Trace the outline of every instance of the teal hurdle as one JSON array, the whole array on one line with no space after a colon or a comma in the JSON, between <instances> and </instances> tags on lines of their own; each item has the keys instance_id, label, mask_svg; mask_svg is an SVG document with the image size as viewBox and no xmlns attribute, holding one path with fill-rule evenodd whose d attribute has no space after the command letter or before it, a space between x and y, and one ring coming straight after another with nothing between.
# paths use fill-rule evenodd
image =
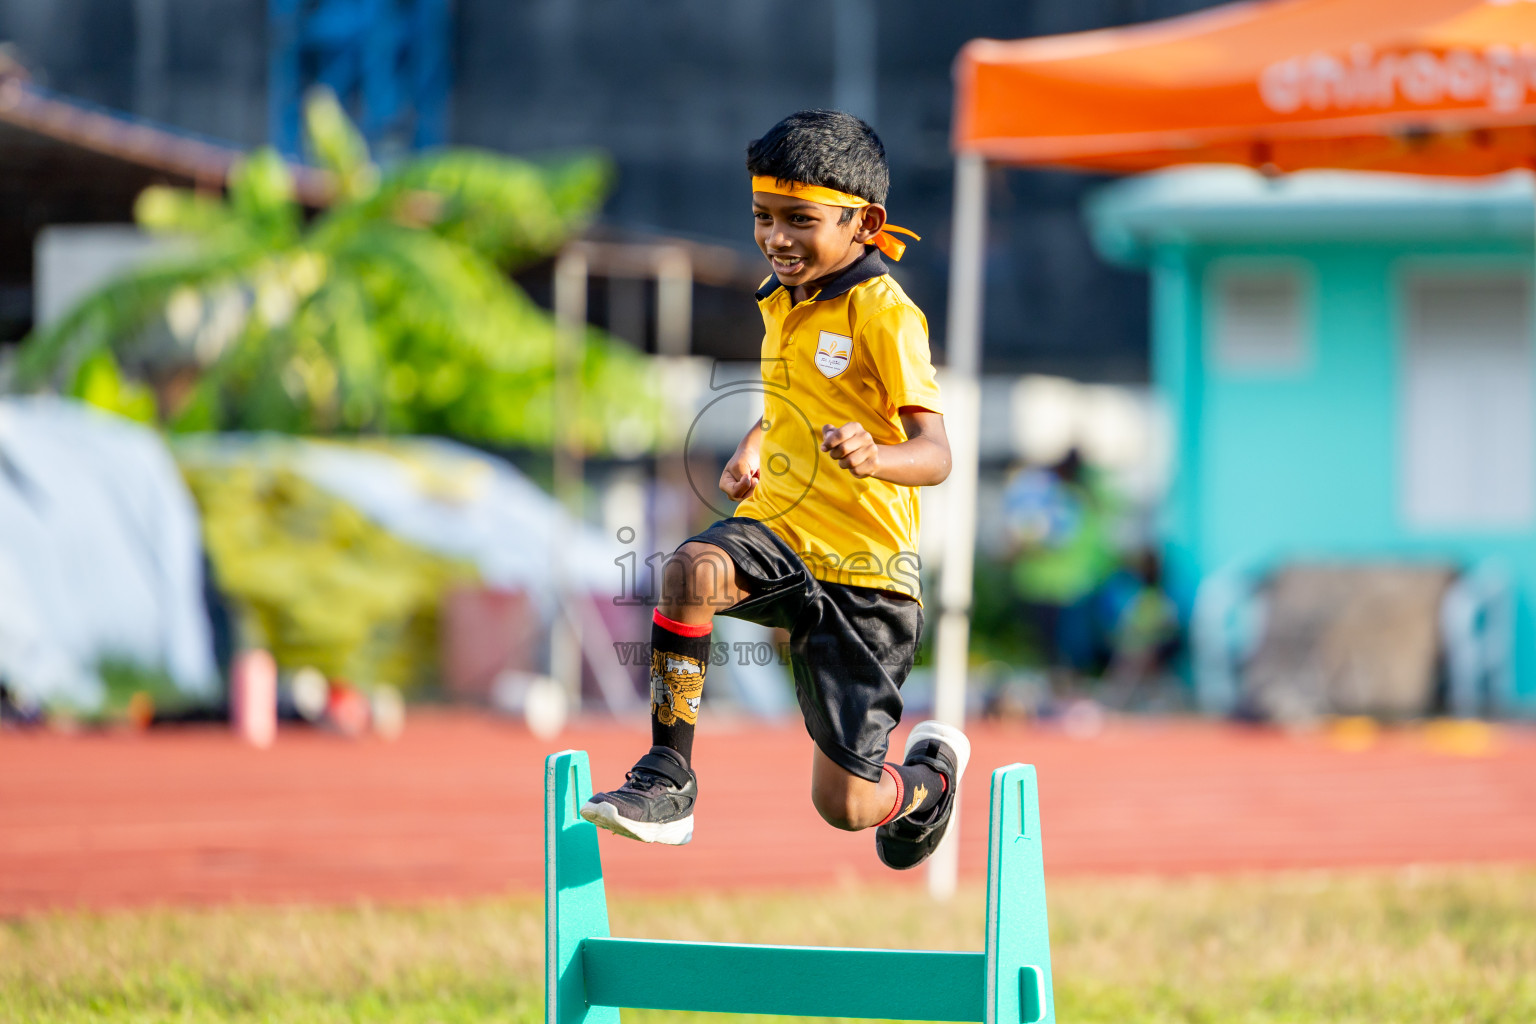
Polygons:
<instances>
[{"instance_id":1,"label":"teal hurdle","mask_svg":"<svg viewBox=\"0 0 1536 1024\"><path fill-rule=\"evenodd\" d=\"M985 953L720 944L610 937L596 827L579 817L579 808L592 791L587 753L568 750L547 757L545 811L546 1024L618 1024L620 1007L716 1012L1018 1024L1055 1023L1036 776L1033 766L1017 764L995 770L991 781ZM892 984L892 978L924 978L924 985Z\"/></svg>"}]
</instances>

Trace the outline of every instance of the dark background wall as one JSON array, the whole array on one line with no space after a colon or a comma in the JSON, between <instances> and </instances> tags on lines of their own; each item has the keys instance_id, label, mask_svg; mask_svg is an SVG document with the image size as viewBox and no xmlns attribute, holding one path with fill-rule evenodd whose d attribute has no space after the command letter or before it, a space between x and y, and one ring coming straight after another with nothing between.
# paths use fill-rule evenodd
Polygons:
<instances>
[{"instance_id":1,"label":"dark background wall","mask_svg":"<svg viewBox=\"0 0 1536 1024\"><path fill-rule=\"evenodd\" d=\"M886 143L892 166L891 219L924 235L897 268L897 276L928 314L936 341L942 345L952 171L947 147L951 104L950 66L959 47L972 37L1012 38L1083 30L1179 14L1211 4L1205 0L1047 0L936 5L918 0L839 0L796 8L752 0L455 0L450 45L453 87L448 135L452 141L516 152L599 146L614 158L620 177L603 219L617 229L678 234L749 250L751 242L743 154L745 143L795 108L837 105L871 117ZM43 85L87 100L250 146L267 140L267 0L2 0L0 37ZM1143 278L1106 268L1091 252L1077 210L1093 177L1055 172L997 170L992 179L985 352L988 370L1053 372L1100 380L1140 380L1146 375L1146 290Z\"/></svg>"}]
</instances>

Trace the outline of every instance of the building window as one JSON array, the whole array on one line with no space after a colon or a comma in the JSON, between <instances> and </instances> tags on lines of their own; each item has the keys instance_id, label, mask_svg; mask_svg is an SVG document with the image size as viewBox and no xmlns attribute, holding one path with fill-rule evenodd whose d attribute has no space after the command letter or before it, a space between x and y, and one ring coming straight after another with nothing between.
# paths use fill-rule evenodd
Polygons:
<instances>
[{"instance_id":1,"label":"building window","mask_svg":"<svg viewBox=\"0 0 1536 1024\"><path fill-rule=\"evenodd\" d=\"M1412 274L1405 279L1401 411L1402 467L1401 501L1408 525L1428 529L1525 527L1536 518L1536 426L1530 278L1526 272L1469 274Z\"/></svg>"},{"instance_id":2,"label":"building window","mask_svg":"<svg viewBox=\"0 0 1536 1024\"><path fill-rule=\"evenodd\" d=\"M1307 279L1300 267L1292 265L1250 264L1244 262L1215 266L1211 273L1210 303L1211 333L1216 364L1225 371L1243 374L1279 374L1303 370L1308 364L1310 331L1307 312Z\"/></svg>"}]
</instances>

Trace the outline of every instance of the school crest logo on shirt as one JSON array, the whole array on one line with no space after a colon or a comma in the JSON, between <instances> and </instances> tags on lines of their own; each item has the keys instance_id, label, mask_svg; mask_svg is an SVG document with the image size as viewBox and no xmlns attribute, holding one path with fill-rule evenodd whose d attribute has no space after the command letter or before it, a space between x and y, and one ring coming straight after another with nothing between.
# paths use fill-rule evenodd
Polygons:
<instances>
[{"instance_id":1,"label":"school crest logo on shirt","mask_svg":"<svg viewBox=\"0 0 1536 1024\"><path fill-rule=\"evenodd\" d=\"M827 378L835 378L847 368L851 357L852 338L826 331L821 331L814 360L819 371Z\"/></svg>"}]
</instances>

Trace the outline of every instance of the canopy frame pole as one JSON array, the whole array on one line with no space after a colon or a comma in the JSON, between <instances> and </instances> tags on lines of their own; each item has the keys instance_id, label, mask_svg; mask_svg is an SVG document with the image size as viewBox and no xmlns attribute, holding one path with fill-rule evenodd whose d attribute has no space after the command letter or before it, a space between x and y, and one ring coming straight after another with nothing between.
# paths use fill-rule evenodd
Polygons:
<instances>
[{"instance_id":1,"label":"canopy frame pole","mask_svg":"<svg viewBox=\"0 0 1536 1024\"><path fill-rule=\"evenodd\" d=\"M979 379L984 285L987 163L979 153L961 152L956 159L946 347L948 371L945 382L946 428L951 450L951 471L943 489L945 505L938 603L940 612L935 645L935 719L961 729L965 719L969 625L973 579L979 449L980 403ZM957 800L944 841L931 857L928 875L929 893L938 900L953 897L958 881L959 805Z\"/></svg>"},{"instance_id":2,"label":"canopy frame pole","mask_svg":"<svg viewBox=\"0 0 1536 1024\"><path fill-rule=\"evenodd\" d=\"M575 541L572 527L582 521L584 462L580 423L581 368L587 319L589 261L579 246L567 246L556 258L553 285L556 328L555 378L554 387L556 410L553 490L564 514L558 518L551 552L557 597L550 648L550 674L563 688L573 713L581 708L583 622L574 602L575 570L571 548Z\"/></svg>"}]
</instances>

